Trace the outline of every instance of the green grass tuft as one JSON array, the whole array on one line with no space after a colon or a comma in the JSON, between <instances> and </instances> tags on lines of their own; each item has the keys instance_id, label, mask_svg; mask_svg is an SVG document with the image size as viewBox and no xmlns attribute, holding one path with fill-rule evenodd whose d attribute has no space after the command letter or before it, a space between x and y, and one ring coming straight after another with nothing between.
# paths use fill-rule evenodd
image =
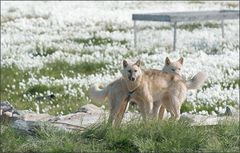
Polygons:
<instances>
[{"instance_id":1,"label":"green grass tuft","mask_svg":"<svg viewBox=\"0 0 240 153\"><path fill-rule=\"evenodd\" d=\"M194 108L193 104L190 103L186 101L186 102L183 103L180 110L182 114L184 112L189 112L194 110Z\"/></svg>"},{"instance_id":2,"label":"green grass tuft","mask_svg":"<svg viewBox=\"0 0 240 153\"><path fill-rule=\"evenodd\" d=\"M110 38L104 38L93 36L93 37L85 39L83 38L77 38L71 39L72 41L80 44L84 44L86 46L95 46L104 45L111 44L109 45L114 45L114 43L121 44L121 45L125 45L129 42L126 40L115 41Z\"/></svg>"},{"instance_id":3,"label":"green grass tuft","mask_svg":"<svg viewBox=\"0 0 240 153\"><path fill-rule=\"evenodd\" d=\"M37 76L48 76L56 78L62 78L62 75L66 76L71 77L77 76L79 74L83 74L88 75L96 73L100 73L102 70L106 68L107 64L108 63L102 62L80 62L72 65L66 62L67 61L58 60L51 63L47 63L44 67L37 72Z\"/></svg>"},{"instance_id":4,"label":"green grass tuft","mask_svg":"<svg viewBox=\"0 0 240 153\"><path fill-rule=\"evenodd\" d=\"M43 93L49 90L49 87L45 85L35 85L27 89L26 94L35 95L37 93Z\"/></svg>"},{"instance_id":5,"label":"green grass tuft","mask_svg":"<svg viewBox=\"0 0 240 153\"><path fill-rule=\"evenodd\" d=\"M32 53L34 57L35 56L45 56L45 57L54 53L58 50L57 49L53 47L48 47L44 45L41 45L37 43L36 46L35 52Z\"/></svg>"}]
</instances>

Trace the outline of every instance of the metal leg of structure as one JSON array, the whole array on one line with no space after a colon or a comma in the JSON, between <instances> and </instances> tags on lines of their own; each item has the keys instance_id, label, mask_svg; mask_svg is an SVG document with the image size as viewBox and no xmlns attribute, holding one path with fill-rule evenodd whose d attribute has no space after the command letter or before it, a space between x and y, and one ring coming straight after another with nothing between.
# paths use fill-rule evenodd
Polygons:
<instances>
[{"instance_id":1,"label":"metal leg of structure","mask_svg":"<svg viewBox=\"0 0 240 153\"><path fill-rule=\"evenodd\" d=\"M137 26L136 28L137 24L136 26L136 21L134 19L134 46L136 49L137 45Z\"/></svg>"},{"instance_id":2,"label":"metal leg of structure","mask_svg":"<svg viewBox=\"0 0 240 153\"><path fill-rule=\"evenodd\" d=\"M221 20L221 26L222 34L222 38L224 38L224 20Z\"/></svg>"},{"instance_id":3,"label":"metal leg of structure","mask_svg":"<svg viewBox=\"0 0 240 153\"><path fill-rule=\"evenodd\" d=\"M173 26L174 30L173 28L174 35L173 38L174 36L173 41L173 51L177 50L176 49L176 27L177 29L176 25L177 27L177 22L174 22Z\"/></svg>"}]
</instances>

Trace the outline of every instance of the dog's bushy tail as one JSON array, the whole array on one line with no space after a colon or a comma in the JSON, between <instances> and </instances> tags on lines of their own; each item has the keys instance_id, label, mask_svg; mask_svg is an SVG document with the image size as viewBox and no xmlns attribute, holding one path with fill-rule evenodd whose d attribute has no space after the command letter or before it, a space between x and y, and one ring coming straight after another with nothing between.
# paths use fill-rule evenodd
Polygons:
<instances>
[{"instance_id":1,"label":"dog's bushy tail","mask_svg":"<svg viewBox=\"0 0 240 153\"><path fill-rule=\"evenodd\" d=\"M95 102L103 103L101 102L105 101L106 98L108 94L108 87L109 86L105 87L104 88L102 84L94 84L96 85L92 85L90 88L90 98ZM102 90L100 87L103 87Z\"/></svg>"},{"instance_id":2,"label":"dog's bushy tail","mask_svg":"<svg viewBox=\"0 0 240 153\"><path fill-rule=\"evenodd\" d=\"M186 82L187 88L190 89L198 89L202 86L204 82L207 78L207 74L203 72L198 72L192 79Z\"/></svg>"}]
</instances>

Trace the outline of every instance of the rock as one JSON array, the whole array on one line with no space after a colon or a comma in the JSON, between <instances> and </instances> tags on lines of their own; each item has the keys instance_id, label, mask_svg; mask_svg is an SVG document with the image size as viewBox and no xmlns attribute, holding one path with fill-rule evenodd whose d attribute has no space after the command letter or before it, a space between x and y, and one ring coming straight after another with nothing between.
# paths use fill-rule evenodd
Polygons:
<instances>
[{"instance_id":1,"label":"rock","mask_svg":"<svg viewBox=\"0 0 240 153\"><path fill-rule=\"evenodd\" d=\"M196 125L200 126L205 125L216 125L222 122L223 121L227 121L225 120L231 121L229 120L235 121L239 121L239 118L237 118L230 116L225 116L209 115L205 115L189 114L184 114L186 115L182 115L181 118L183 118L187 119L191 121L191 125Z\"/></svg>"},{"instance_id":2,"label":"rock","mask_svg":"<svg viewBox=\"0 0 240 153\"><path fill-rule=\"evenodd\" d=\"M11 110L11 113L14 109L12 105L7 101L4 101L0 103L0 108L2 111L3 112L8 112L6 111L10 112Z\"/></svg>"},{"instance_id":3,"label":"rock","mask_svg":"<svg viewBox=\"0 0 240 153\"><path fill-rule=\"evenodd\" d=\"M47 130L47 129L55 127L57 131L58 130L61 130L70 131L69 128L67 128L63 126L57 126L53 124L48 123L50 122L34 121L27 121L21 120L18 120L14 121L11 125L11 127L15 129L17 132L25 134L34 135L37 131L42 129Z\"/></svg>"},{"instance_id":4,"label":"rock","mask_svg":"<svg viewBox=\"0 0 240 153\"><path fill-rule=\"evenodd\" d=\"M1 114L0 115L5 113L6 112L10 112L18 114L13 106L7 101L2 101L1 103L0 101L0 106Z\"/></svg>"},{"instance_id":5,"label":"rock","mask_svg":"<svg viewBox=\"0 0 240 153\"><path fill-rule=\"evenodd\" d=\"M42 96L38 96L34 99L37 101L50 100L52 100L56 98L57 97L53 94L49 94L51 95Z\"/></svg>"},{"instance_id":6,"label":"rock","mask_svg":"<svg viewBox=\"0 0 240 153\"><path fill-rule=\"evenodd\" d=\"M45 97L49 100L55 99L57 97L53 94L51 94Z\"/></svg>"},{"instance_id":7,"label":"rock","mask_svg":"<svg viewBox=\"0 0 240 153\"><path fill-rule=\"evenodd\" d=\"M231 110L227 105L226 110L224 114L224 115L228 116L232 116L233 115Z\"/></svg>"},{"instance_id":8,"label":"rock","mask_svg":"<svg viewBox=\"0 0 240 153\"><path fill-rule=\"evenodd\" d=\"M11 127L18 131L19 132L29 134L31 135L35 133L35 130L39 128L40 127L40 123L31 121L17 120L15 121L11 124Z\"/></svg>"},{"instance_id":9,"label":"rock","mask_svg":"<svg viewBox=\"0 0 240 153\"><path fill-rule=\"evenodd\" d=\"M99 113L103 113L104 111L101 107L97 107L96 105L91 104L87 104L81 107L80 108L77 112L92 113L90 114Z\"/></svg>"},{"instance_id":10,"label":"rock","mask_svg":"<svg viewBox=\"0 0 240 153\"><path fill-rule=\"evenodd\" d=\"M239 109L231 106L227 106L225 112L217 115L220 116L229 116L238 117L239 115Z\"/></svg>"},{"instance_id":11,"label":"rock","mask_svg":"<svg viewBox=\"0 0 240 153\"><path fill-rule=\"evenodd\" d=\"M9 117L13 117L13 113L11 112L5 112L4 114Z\"/></svg>"},{"instance_id":12,"label":"rock","mask_svg":"<svg viewBox=\"0 0 240 153\"><path fill-rule=\"evenodd\" d=\"M52 121L52 123L61 124L66 124L74 126L82 127L86 127L96 123L99 122L103 121L106 117L104 112L102 113L92 113L94 114L90 113L78 112L76 113L69 114L59 117L59 119L58 120Z\"/></svg>"},{"instance_id":13,"label":"rock","mask_svg":"<svg viewBox=\"0 0 240 153\"><path fill-rule=\"evenodd\" d=\"M7 101L3 101L1 102L0 103L0 116L1 120L3 118L9 118L10 120L14 120L18 119L19 115L19 114L11 104Z\"/></svg>"},{"instance_id":14,"label":"rock","mask_svg":"<svg viewBox=\"0 0 240 153\"><path fill-rule=\"evenodd\" d=\"M30 110L16 110L17 113L21 116L23 116L25 114L32 113L36 113Z\"/></svg>"},{"instance_id":15,"label":"rock","mask_svg":"<svg viewBox=\"0 0 240 153\"><path fill-rule=\"evenodd\" d=\"M48 114L44 114L30 113L25 113L27 114L23 114L22 119L26 121L47 121L55 117Z\"/></svg>"},{"instance_id":16,"label":"rock","mask_svg":"<svg viewBox=\"0 0 240 153\"><path fill-rule=\"evenodd\" d=\"M107 121L109 116L109 112L107 111L97 111L97 113L90 113L80 112L69 114L62 116L58 117L60 118L56 120L51 122L53 124L58 124L65 127L69 129L79 129L83 130L83 129L95 124ZM126 123L132 120L135 120L141 118L141 116L139 113L127 112L124 114L123 123Z\"/></svg>"},{"instance_id":17,"label":"rock","mask_svg":"<svg viewBox=\"0 0 240 153\"><path fill-rule=\"evenodd\" d=\"M232 116L239 117L239 106L237 107L229 106L228 105L226 109L228 108L231 112L232 114ZM228 110L226 110L226 111L227 111Z\"/></svg>"}]
</instances>

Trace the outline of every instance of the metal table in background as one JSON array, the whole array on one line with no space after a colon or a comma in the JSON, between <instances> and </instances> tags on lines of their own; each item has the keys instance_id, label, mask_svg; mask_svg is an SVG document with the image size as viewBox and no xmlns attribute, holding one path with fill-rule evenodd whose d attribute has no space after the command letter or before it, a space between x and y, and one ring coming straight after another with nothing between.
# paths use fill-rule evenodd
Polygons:
<instances>
[{"instance_id":1,"label":"metal table in background","mask_svg":"<svg viewBox=\"0 0 240 153\"><path fill-rule=\"evenodd\" d=\"M135 49L137 46L137 25L136 21L148 21L167 22L173 24L173 48L174 52L176 50L177 34L177 23L180 22L190 22L199 21L216 20L221 21L222 38L223 37L224 39L224 20L235 19L239 19L239 10L222 10L218 11L198 11L178 12L174 12L154 13L136 14L132 14L132 19L134 22L134 43Z\"/></svg>"}]
</instances>

